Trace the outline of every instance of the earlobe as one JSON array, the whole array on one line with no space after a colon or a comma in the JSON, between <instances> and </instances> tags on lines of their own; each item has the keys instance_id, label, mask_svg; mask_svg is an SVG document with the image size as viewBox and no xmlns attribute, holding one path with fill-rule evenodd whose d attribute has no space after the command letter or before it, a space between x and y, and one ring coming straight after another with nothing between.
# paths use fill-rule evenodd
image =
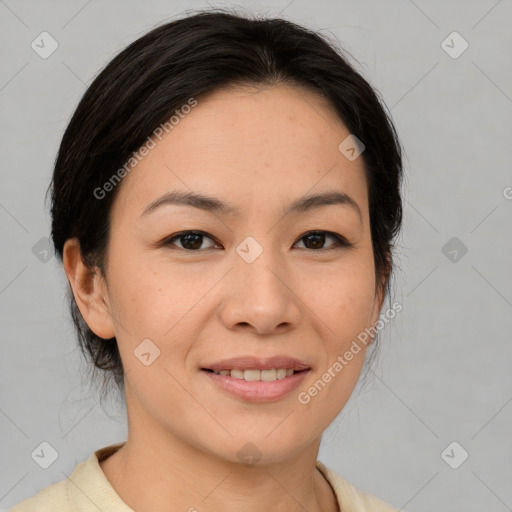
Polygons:
<instances>
[{"instance_id":1,"label":"earlobe","mask_svg":"<svg viewBox=\"0 0 512 512\"><path fill-rule=\"evenodd\" d=\"M110 310L107 290L104 279L97 267L92 269L83 262L80 252L80 244L77 238L67 239L64 245L63 252L63 261L64 269L70 285L77 305L84 320L92 331L98 336L105 339L113 338L115 335L113 319Z\"/></svg>"}]
</instances>

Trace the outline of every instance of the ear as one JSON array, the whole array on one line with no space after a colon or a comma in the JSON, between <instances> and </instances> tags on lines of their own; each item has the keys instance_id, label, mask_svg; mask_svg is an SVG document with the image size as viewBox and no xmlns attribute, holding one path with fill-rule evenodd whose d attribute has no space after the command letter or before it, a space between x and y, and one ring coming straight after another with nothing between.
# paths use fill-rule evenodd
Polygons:
<instances>
[{"instance_id":1,"label":"ear","mask_svg":"<svg viewBox=\"0 0 512 512\"><path fill-rule=\"evenodd\" d=\"M91 268L85 265L81 257L79 240L77 238L67 239L64 245L63 252L63 266L74 295L75 300L83 318L91 330L98 336L105 339L109 339L115 336L113 319L111 314L107 287L104 279L97 267Z\"/></svg>"}]
</instances>

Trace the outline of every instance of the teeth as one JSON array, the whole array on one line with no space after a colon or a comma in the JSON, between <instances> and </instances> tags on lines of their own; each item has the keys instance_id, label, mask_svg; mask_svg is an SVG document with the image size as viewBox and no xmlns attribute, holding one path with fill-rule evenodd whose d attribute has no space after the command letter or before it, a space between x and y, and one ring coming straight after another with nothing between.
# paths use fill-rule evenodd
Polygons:
<instances>
[{"instance_id":1,"label":"teeth","mask_svg":"<svg viewBox=\"0 0 512 512\"><path fill-rule=\"evenodd\" d=\"M282 379L286 377L287 375L287 370L285 369L279 369L277 370L276 371L276 375L277 379ZM293 373L293 370L292 371Z\"/></svg>"},{"instance_id":2,"label":"teeth","mask_svg":"<svg viewBox=\"0 0 512 512\"><path fill-rule=\"evenodd\" d=\"M247 369L243 371L243 376L244 380L249 381L254 381L261 380L261 371L256 369Z\"/></svg>"},{"instance_id":3,"label":"teeth","mask_svg":"<svg viewBox=\"0 0 512 512\"><path fill-rule=\"evenodd\" d=\"M268 382L282 379L290 376L294 374L294 369L287 369L281 368L279 369L264 369L266 370L253 369L237 370L239 369L227 370L222 370L214 373L225 376L229 376L236 379L250 381L264 381Z\"/></svg>"},{"instance_id":4,"label":"teeth","mask_svg":"<svg viewBox=\"0 0 512 512\"><path fill-rule=\"evenodd\" d=\"M276 369L267 369L265 370L261 370L261 377L260 377L262 381L273 381L277 380L277 373Z\"/></svg>"}]
</instances>

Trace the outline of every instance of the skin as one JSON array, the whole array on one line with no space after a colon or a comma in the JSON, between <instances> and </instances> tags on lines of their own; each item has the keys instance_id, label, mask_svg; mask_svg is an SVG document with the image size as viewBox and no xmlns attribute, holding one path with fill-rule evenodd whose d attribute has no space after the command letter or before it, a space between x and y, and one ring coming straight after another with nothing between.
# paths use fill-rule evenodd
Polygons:
<instances>
[{"instance_id":1,"label":"skin","mask_svg":"<svg viewBox=\"0 0 512 512\"><path fill-rule=\"evenodd\" d=\"M337 147L350 134L323 98L303 89L280 84L273 87L224 89L199 100L197 106L124 178L113 206L105 278L82 263L76 238L65 242L64 267L84 320L99 337L117 339L124 366L129 433L127 442L119 451L101 463L102 470L123 501L140 512L200 510L291 511L338 511L333 490L315 467L322 433L345 406L361 373L365 352L364 348L306 406L298 402L297 393L308 389L349 347L358 334L378 321L383 299L383 285L377 287L370 230L367 190L362 158L349 161ZM312 369L301 386L276 402L250 403L221 391L199 369L207 363L246 354L263 357L284 354L306 361ZM153 201L172 189L212 195L241 209L240 216L214 214L188 206L165 205L140 218L142 211ZM303 213L283 214L283 208L305 194L330 190L346 192L358 203L363 219L349 205L329 205ZM184 249L187 241L176 239L168 246L159 243L184 230L202 230L210 236L198 241L196 251ZM160 349L160 355L147 367L133 354L136 347L147 337ZM264 250L254 262L248 264L234 249L250 235ZM329 235L318 246L304 235L313 230L329 231L345 237L354 247L338 247ZM261 452L261 458L254 466L243 465L236 453L249 441Z\"/></svg>"}]
</instances>

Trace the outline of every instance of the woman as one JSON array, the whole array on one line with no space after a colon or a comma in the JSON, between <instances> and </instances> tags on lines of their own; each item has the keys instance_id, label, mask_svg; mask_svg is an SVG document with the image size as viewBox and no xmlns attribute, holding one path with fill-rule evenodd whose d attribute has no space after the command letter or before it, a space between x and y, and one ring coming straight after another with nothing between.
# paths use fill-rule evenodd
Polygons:
<instances>
[{"instance_id":1,"label":"woman","mask_svg":"<svg viewBox=\"0 0 512 512\"><path fill-rule=\"evenodd\" d=\"M129 432L127 441L98 449L65 480L52 485L14 507L12 511L227 511L392 511L396 509L350 484L317 460L322 433L343 409L356 385L390 285L393 240L401 226L401 151L396 132L374 90L326 40L310 31L281 19L253 19L223 11L203 12L160 26L129 45L107 65L86 91L63 136L52 180L52 239L69 281L71 310L81 348L97 369L114 378L126 399Z\"/></svg>"}]
</instances>

